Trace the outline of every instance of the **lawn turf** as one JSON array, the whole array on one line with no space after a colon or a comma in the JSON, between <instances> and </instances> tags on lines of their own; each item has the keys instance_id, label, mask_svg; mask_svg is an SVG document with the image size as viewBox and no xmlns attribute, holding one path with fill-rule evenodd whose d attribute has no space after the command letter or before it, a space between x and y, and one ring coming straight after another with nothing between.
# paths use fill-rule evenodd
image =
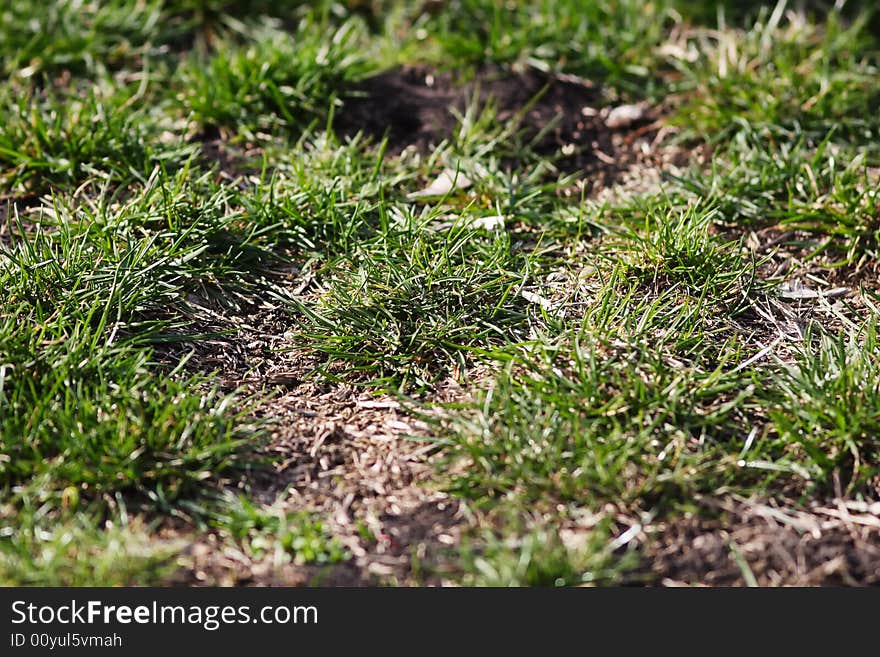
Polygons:
<instances>
[{"instance_id":1,"label":"lawn turf","mask_svg":"<svg viewBox=\"0 0 880 657\"><path fill-rule=\"evenodd\" d=\"M36 585L181 584L599 585L620 584L869 584L880 580L878 275L880 120L878 13L866 4L810 2L747 3L610 0L288 3L171 0L33 3L11 0L0 14L0 331L0 583Z\"/></svg>"}]
</instances>

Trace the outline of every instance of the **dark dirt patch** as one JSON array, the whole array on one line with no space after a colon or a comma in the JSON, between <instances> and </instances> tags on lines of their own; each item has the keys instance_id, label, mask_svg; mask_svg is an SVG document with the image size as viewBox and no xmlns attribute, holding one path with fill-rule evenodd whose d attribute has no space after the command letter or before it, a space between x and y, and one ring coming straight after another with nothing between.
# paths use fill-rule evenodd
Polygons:
<instances>
[{"instance_id":1,"label":"dark dirt patch","mask_svg":"<svg viewBox=\"0 0 880 657\"><path fill-rule=\"evenodd\" d=\"M571 76L556 75L532 69L516 71L495 67L482 67L470 80L462 81L450 74L412 65L386 71L363 82L346 101L335 122L336 132L346 137L361 132L377 141L387 136L389 153L396 155L409 148L423 154L429 153L442 141L455 138L459 123L455 113L461 113L475 100L481 107L493 102L498 122L515 125L517 138L506 144L499 155L508 168L528 166L527 154L553 158L559 171L582 174L594 184L610 185L637 160L645 156L643 142L648 143L659 129L660 109L644 107L635 120L622 122L608 119L609 108L598 108L603 102L601 90L591 81Z\"/></svg>"},{"instance_id":2,"label":"dark dirt patch","mask_svg":"<svg viewBox=\"0 0 880 657\"><path fill-rule=\"evenodd\" d=\"M17 226L16 215L24 231L25 235L30 234L36 230L36 224L32 218L34 213L38 212L41 202L36 196L16 197L0 195L0 246L8 247L19 241L24 237Z\"/></svg>"},{"instance_id":3,"label":"dark dirt patch","mask_svg":"<svg viewBox=\"0 0 880 657\"><path fill-rule=\"evenodd\" d=\"M214 132L200 135L198 139L199 149L199 160L205 167L216 167L219 182L241 184L242 178L260 175L259 160L262 156L262 150L251 144L245 143L240 146L232 145L228 139Z\"/></svg>"},{"instance_id":4,"label":"dark dirt patch","mask_svg":"<svg viewBox=\"0 0 880 657\"><path fill-rule=\"evenodd\" d=\"M719 514L717 518L688 517L653 527L654 541L646 551L647 575L665 585L688 585L741 586L747 584L750 576L761 586L867 585L880 583L880 504L842 500L814 504L808 509L750 501L729 499L711 505Z\"/></svg>"},{"instance_id":5,"label":"dark dirt patch","mask_svg":"<svg viewBox=\"0 0 880 657\"><path fill-rule=\"evenodd\" d=\"M535 101L522 118L522 127L535 135L557 117L560 123L540 144L553 149L563 146L573 138L584 139L591 136L589 123L581 113L584 107L592 109L599 99L599 93L588 80L580 84L565 82L551 76L531 69L523 73L514 73L495 68L481 69L471 81L459 82L449 73L435 72L423 67L402 67L381 73L364 81L347 101L336 122L336 129L345 136L360 131L378 139L387 134L389 150L394 154L410 146L423 153L430 152L440 141L452 137L459 123L453 111L463 112L469 102L475 100L483 106L491 99L496 105L498 122L514 121L518 113L525 111L530 102Z\"/></svg>"}]
</instances>

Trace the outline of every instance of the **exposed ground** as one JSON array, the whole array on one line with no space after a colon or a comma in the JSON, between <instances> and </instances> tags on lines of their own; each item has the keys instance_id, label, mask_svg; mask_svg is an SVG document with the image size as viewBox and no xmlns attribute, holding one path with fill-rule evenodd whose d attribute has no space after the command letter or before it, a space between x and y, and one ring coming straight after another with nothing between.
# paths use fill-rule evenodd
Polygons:
<instances>
[{"instance_id":1,"label":"exposed ground","mask_svg":"<svg viewBox=\"0 0 880 657\"><path fill-rule=\"evenodd\" d=\"M280 8L219 1L198 12L185 2L51 3L45 17L22 0L3 13L0 185L0 582L25 584L334 585L867 585L880 578L880 348L878 344L878 41L874 14L813 3L715 7L708 14L677 2L526 3L500 14L492 2L356 3Z\"/></svg>"},{"instance_id":2,"label":"exposed ground","mask_svg":"<svg viewBox=\"0 0 880 657\"><path fill-rule=\"evenodd\" d=\"M710 504L719 515L718 519L706 520L689 517L653 528L659 538L651 550L651 574L661 576L663 585L694 585L727 586L743 584L766 586L836 586L873 585L880 581L880 548L877 543L878 508L864 502L836 500L813 504L807 510L797 510L754 501L725 499Z\"/></svg>"}]
</instances>

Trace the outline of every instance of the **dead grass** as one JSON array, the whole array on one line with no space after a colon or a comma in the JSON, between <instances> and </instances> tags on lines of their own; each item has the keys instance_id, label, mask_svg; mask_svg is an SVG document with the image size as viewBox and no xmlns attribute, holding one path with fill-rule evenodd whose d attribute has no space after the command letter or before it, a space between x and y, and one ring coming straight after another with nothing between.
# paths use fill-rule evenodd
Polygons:
<instances>
[{"instance_id":1,"label":"dead grass","mask_svg":"<svg viewBox=\"0 0 880 657\"><path fill-rule=\"evenodd\" d=\"M697 505L715 517L708 519L694 515L665 523L659 523L646 529L649 539L644 555L651 568L643 574L667 586L696 585L723 586L787 586L868 585L880 582L880 507L875 503L837 498L811 503L807 509L797 510L799 504L730 498L719 500L698 500Z\"/></svg>"}]
</instances>

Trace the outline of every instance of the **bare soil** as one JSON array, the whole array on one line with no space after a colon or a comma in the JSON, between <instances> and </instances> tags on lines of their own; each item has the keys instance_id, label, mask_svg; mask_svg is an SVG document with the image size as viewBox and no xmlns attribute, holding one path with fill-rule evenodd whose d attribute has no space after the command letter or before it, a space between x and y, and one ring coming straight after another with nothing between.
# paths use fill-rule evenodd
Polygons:
<instances>
[{"instance_id":1,"label":"bare soil","mask_svg":"<svg viewBox=\"0 0 880 657\"><path fill-rule=\"evenodd\" d=\"M206 333L234 325L236 331L182 347L178 345L160 354L162 361L174 362L190 350L189 371L217 371L224 389L273 394L254 414L272 424L268 442L259 450L268 465L226 485L234 489L245 489L255 501L283 512L312 512L353 557L346 563L322 567L265 559L256 561L212 533L189 544L177 583L216 585L357 585L439 583L446 551L457 542L464 523L458 503L433 485L431 460L438 450L430 426L412 415L393 397L374 394L356 386L325 381L313 375L316 363L293 344L288 334L295 320L285 308L264 302L242 315L231 316L206 300L195 300L201 308L200 326ZM468 394L452 379L435 390L434 401L462 401ZM178 527L169 527L166 538L192 540ZM298 274L294 269L287 279L292 289L298 284Z\"/></svg>"},{"instance_id":2,"label":"bare soil","mask_svg":"<svg viewBox=\"0 0 880 657\"><path fill-rule=\"evenodd\" d=\"M388 153L395 155L407 150L427 155L443 141L455 141L461 116L472 102L481 108L493 107L497 121L513 127L516 138L502 155L505 166L516 169L529 166L520 156L526 151L543 158L553 158L558 171L575 174L587 184L589 192L614 185L637 162L645 164L652 152L650 145L659 132L662 108L640 106L638 118L624 123L608 121L609 108L600 107L605 103L600 87L591 81L580 77L548 73L532 68L512 70L494 66L482 67L471 79L461 80L452 74L418 66L407 66L384 72L368 79L352 91L335 121L335 129L345 137L361 133L377 141L387 138Z\"/></svg>"},{"instance_id":3,"label":"bare soil","mask_svg":"<svg viewBox=\"0 0 880 657\"><path fill-rule=\"evenodd\" d=\"M312 511L353 556L349 562L328 567L300 566L292 563L256 562L210 538L191 547L191 576L198 582L210 584L287 585L315 584L326 585L407 584L416 582L439 585L445 548L457 542L463 523L458 504L445 493L431 487L432 471L430 460L435 448L427 425L405 413L394 399L364 394L346 385L307 383L293 386L260 410L278 422L265 451L273 466L255 473L247 482L249 491L258 501L287 512Z\"/></svg>"},{"instance_id":4,"label":"bare soil","mask_svg":"<svg viewBox=\"0 0 880 657\"><path fill-rule=\"evenodd\" d=\"M650 577L667 586L687 585L738 586L757 583L762 586L870 585L880 583L880 505L838 498L812 504L807 510L793 510L798 506L760 501L730 498L719 502L705 502L713 517L688 517L653 527L654 541L649 543L644 555Z\"/></svg>"}]
</instances>

